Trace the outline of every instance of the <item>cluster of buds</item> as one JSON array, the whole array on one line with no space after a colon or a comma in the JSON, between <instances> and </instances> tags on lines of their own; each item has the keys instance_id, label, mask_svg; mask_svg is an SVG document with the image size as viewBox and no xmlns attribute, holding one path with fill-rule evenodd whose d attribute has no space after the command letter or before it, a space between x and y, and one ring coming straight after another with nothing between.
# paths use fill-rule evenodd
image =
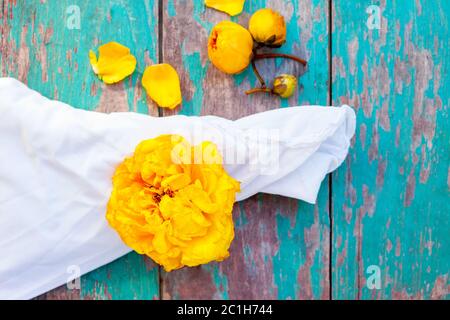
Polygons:
<instances>
[{"instance_id":1,"label":"cluster of buds","mask_svg":"<svg viewBox=\"0 0 450 320\"><path fill-rule=\"evenodd\" d=\"M254 72L260 83L260 87L254 88L246 91L246 94L251 94L259 92L264 92L277 95L283 98L288 98L296 91L297 85L297 80L295 76L290 74L281 74L275 77L271 87L267 87L265 82L258 70L255 62L260 59L279 58L285 58L294 60L305 66L307 61L293 55L278 53L259 53L258 50L264 47L275 48L281 47L286 41L286 26L285 21L282 15L271 9L265 8L259 10L252 15L249 21L249 27L247 29L236 23L229 21L222 21L213 28L209 37L208 44L208 56L212 63L220 70L229 74L236 74L242 72L251 64Z\"/></svg>"}]
</instances>

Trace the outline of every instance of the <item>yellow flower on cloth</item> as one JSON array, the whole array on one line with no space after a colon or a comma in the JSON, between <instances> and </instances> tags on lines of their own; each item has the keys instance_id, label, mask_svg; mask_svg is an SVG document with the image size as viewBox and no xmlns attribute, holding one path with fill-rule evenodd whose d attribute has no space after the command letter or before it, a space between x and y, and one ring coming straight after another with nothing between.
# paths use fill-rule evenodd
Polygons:
<instances>
[{"instance_id":1,"label":"yellow flower on cloth","mask_svg":"<svg viewBox=\"0 0 450 320\"><path fill-rule=\"evenodd\" d=\"M245 1L246 0L205 0L205 5L212 8L226 13L230 15L230 16L234 16L239 14L242 12Z\"/></svg>"},{"instance_id":2,"label":"yellow flower on cloth","mask_svg":"<svg viewBox=\"0 0 450 320\"><path fill-rule=\"evenodd\" d=\"M195 266L213 261L220 261L228 257L228 249L234 237L234 227L232 217L232 209L236 194L240 189L239 182L227 174L222 165L222 158L215 144L207 142L192 147L183 137L176 135L163 135L156 138L143 141L137 146L133 155L122 162L117 168L113 177L113 189L107 208L106 218L111 226L117 231L124 242L140 254L146 254L168 271L187 266Z\"/></svg>"},{"instance_id":3,"label":"yellow flower on cloth","mask_svg":"<svg viewBox=\"0 0 450 320\"><path fill-rule=\"evenodd\" d=\"M117 83L133 73L136 67L136 58L130 53L130 49L116 42L110 42L99 47L99 59L91 49L89 53L90 62L93 70L102 81L108 84Z\"/></svg>"},{"instance_id":4,"label":"yellow flower on cloth","mask_svg":"<svg viewBox=\"0 0 450 320\"><path fill-rule=\"evenodd\" d=\"M160 107L173 109L182 102L182 98L179 77L175 69L170 64L165 63L161 64L157 64L147 67L143 74L142 83L147 93L153 101L154 100Z\"/></svg>"},{"instance_id":5,"label":"yellow flower on cloth","mask_svg":"<svg viewBox=\"0 0 450 320\"><path fill-rule=\"evenodd\" d=\"M212 63L220 70L229 74L234 74L242 72L249 64L251 60L253 52L253 40L249 31L238 24L230 21L223 21L215 25L210 34L208 42L208 56Z\"/></svg>"}]
</instances>

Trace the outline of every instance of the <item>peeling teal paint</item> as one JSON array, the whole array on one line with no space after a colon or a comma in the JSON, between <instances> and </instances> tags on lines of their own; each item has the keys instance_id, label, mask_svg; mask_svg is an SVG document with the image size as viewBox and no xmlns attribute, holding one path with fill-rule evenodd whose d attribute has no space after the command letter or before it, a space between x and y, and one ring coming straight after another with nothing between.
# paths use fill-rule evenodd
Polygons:
<instances>
[{"instance_id":1,"label":"peeling teal paint","mask_svg":"<svg viewBox=\"0 0 450 320\"><path fill-rule=\"evenodd\" d=\"M167 12L170 17L172 17L176 16L176 12L174 4L174 0L169 0L168 2L167 9L168 7Z\"/></svg>"},{"instance_id":2,"label":"peeling teal paint","mask_svg":"<svg viewBox=\"0 0 450 320\"><path fill-rule=\"evenodd\" d=\"M448 44L450 3L446 1L386 1L375 2L381 7L382 22L380 30L369 30L364 23L368 17L364 9L373 2L363 1L356 7L345 1L335 1L336 18L333 36L333 58L341 59L346 75L337 73L333 85L334 103L357 96L359 106L357 110L357 138L346 162L333 177L334 234L348 244L347 248L335 246L333 261L334 268L333 294L335 298L445 298L448 294L439 293L438 280L448 287L448 272L450 268L450 250L448 245L448 165L449 117L448 110L450 82L437 74L440 67L440 74L449 74ZM381 267L382 289L369 290L365 284L367 266L374 264ZM353 63L348 47L352 41L358 45ZM346 250L346 258L338 264L338 257ZM368 129L361 140L361 125ZM347 219L344 208L352 214ZM354 64L354 75L348 74Z\"/></svg>"},{"instance_id":3,"label":"peeling teal paint","mask_svg":"<svg viewBox=\"0 0 450 320\"><path fill-rule=\"evenodd\" d=\"M200 115L203 104L203 80L205 76L207 67L201 67L201 61L200 54L197 52L190 54L185 54L184 43L182 47L183 57L183 62L184 66L188 71L192 65L197 66L194 72L189 72L189 76L194 90L192 98L188 100L187 98L183 97L183 106L179 113L187 115Z\"/></svg>"},{"instance_id":4,"label":"peeling teal paint","mask_svg":"<svg viewBox=\"0 0 450 320\"><path fill-rule=\"evenodd\" d=\"M158 275L158 266L146 258L136 253L131 253L113 262L82 277L81 284L81 299L138 299L151 300L159 298L159 292L157 284L159 280Z\"/></svg>"}]
</instances>

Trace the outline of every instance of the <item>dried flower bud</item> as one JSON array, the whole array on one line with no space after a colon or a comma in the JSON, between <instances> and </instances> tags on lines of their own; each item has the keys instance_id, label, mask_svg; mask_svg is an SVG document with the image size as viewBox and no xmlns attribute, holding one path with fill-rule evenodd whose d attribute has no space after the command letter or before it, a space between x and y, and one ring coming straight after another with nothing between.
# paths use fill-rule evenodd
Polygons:
<instances>
[{"instance_id":1,"label":"dried flower bud","mask_svg":"<svg viewBox=\"0 0 450 320\"><path fill-rule=\"evenodd\" d=\"M272 92L278 95L283 98L289 98L295 92L297 85L297 80L295 76L288 74L281 74L274 79Z\"/></svg>"},{"instance_id":2,"label":"dried flower bud","mask_svg":"<svg viewBox=\"0 0 450 320\"><path fill-rule=\"evenodd\" d=\"M280 47L286 40L286 26L285 21L282 15L277 12L267 8L256 11L251 17L249 23L249 30L253 37L256 42L263 45L270 47Z\"/></svg>"}]
</instances>

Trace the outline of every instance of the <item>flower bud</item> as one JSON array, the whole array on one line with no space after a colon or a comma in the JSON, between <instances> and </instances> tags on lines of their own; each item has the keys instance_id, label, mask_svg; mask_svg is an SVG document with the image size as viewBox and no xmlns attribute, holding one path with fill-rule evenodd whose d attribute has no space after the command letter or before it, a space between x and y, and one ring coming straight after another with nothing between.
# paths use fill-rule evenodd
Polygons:
<instances>
[{"instance_id":1,"label":"flower bud","mask_svg":"<svg viewBox=\"0 0 450 320\"><path fill-rule=\"evenodd\" d=\"M277 12L267 8L256 11L251 17L249 23L249 30L253 37L256 42L263 45L270 47L280 47L286 40L286 26L285 21L282 15Z\"/></svg>"},{"instance_id":2,"label":"flower bud","mask_svg":"<svg viewBox=\"0 0 450 320\"><path fill-rule=\"evenodd\" d=\"M288 74L281 74L274 79L272 92L278 95L283 98L289 98L295 91L297 87L297 80L295 76Z\"/></svg>"},{"instance_id":3,"label":"flower bud","mask_svg":"<svg viewBox=\"0 0 450 320\"><path fill-rule=\"evenodd\" d=\"M248 30L236 23L229 21L223 21L214 26L208 40L208 56L212 63L220 70L229 74L234 74L242 72L249 64L252 57L253 47L253 40L251 35Z\"/></svg>"}]
</instances>

